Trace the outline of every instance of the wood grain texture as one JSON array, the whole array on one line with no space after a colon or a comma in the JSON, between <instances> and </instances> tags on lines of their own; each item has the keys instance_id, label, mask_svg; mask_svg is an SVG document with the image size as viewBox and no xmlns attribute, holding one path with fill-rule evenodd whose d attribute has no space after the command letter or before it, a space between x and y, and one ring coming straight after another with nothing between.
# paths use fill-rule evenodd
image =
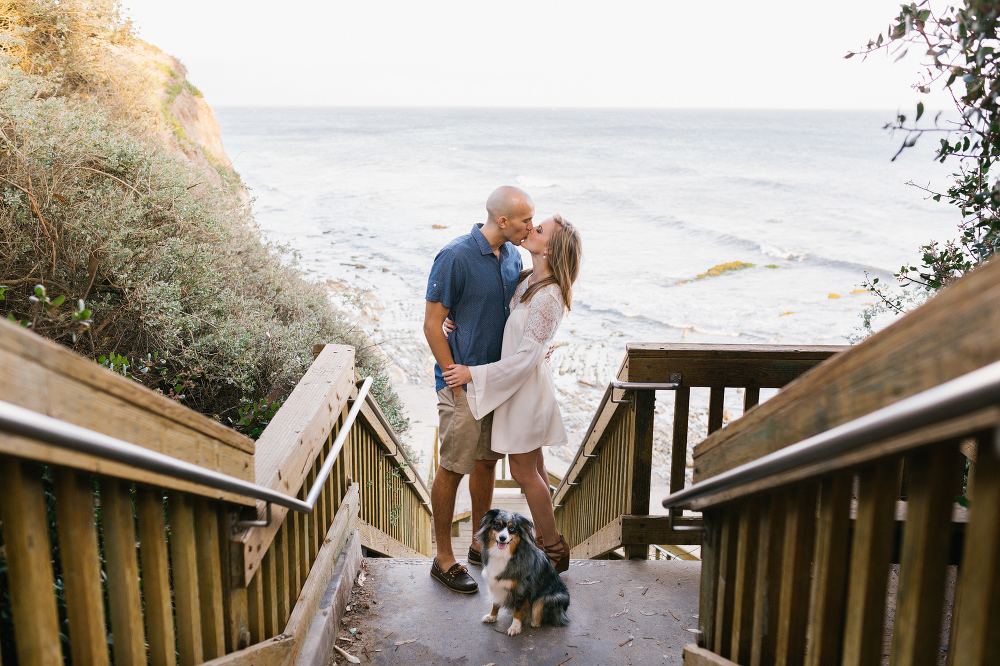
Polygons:
<instances>
[{"instance_id":1,"label":"wood grain texture","mask_svg":"<svg viewBox=\"0 0 1000 666\"><path fill-rule=\"evenodd\" d=\"M895 482L899 474L899 459L889 459L859 470L858 500L849 571L847 609L844 635L843 662L845 666L874 666L880 663L884 634L886 585L892 556L894 529L894 507L897 493Z\"/></svg>"},{"instance_id":2,"label":"wood grain texture","mask_svg":"<svg viewBox=\"0 0 1000 666\"><path fill-rule=\"evenodd\" d=\"M44 495L41 480L41 470L38 466L12 458L0 457L0 483L4 491L0 494L0 519L2 523L16 645L19 663L57 666L63 663L59 633L59 626L53 587L54 583Z\"/></svg>"},{"instance_id":3,"label":"wood grain texture","mask_svg":"<svg viewBox=\"0 0 1000 666\"><path fill-rule=\"evenodd\" d=\"M427 559L426 555L406 545L370 524L359 518L354 525L361 535L363 546L370 551L374 552L386 557L412 559Z\"/></svg>"},{"instance_id":4,"label":"wood grain texture","mask_svg":"<svg viewBox=\"0 0 1000 666\"><path fill-rule=\"evenodd\" d=\"M226 654L225 642L222 585L222 574L229 571L229 566L223 567L219 540L220 529L218 507L200 498L194 501L198 572L199 608L202 630L203 659L209 659Z\"/></svg>"},{"instance_id":5,"label":"wood grain texture","mask_svg":"<svg viewBox=\"0 0 1000 666\"><path fill-rule=\"evenodd\" d=\"M716 591L715 614L715 631L713 651L721 656L728 658L731 654L731 641L733 626L736 569L737 565L739 511L737 507L728 507L722 519L722 529L719 552L719 577Z\"/></svg>"},{"instance_id":6,"label":"wood grain texture","mask_svg":"<svg viewBox=\"0 0 1000 666\"><path fill-rule=\"evenodd\" d=\"M690 403L690 388L686 386L681 386L675 392L671 449L670 486L670 492L673 493L684 488L686 475L688 443L688 432L689 424L688 419Z\"/></svg>"},{"instance_id":7,"label":"wood grain texture","mask_svg":"<svg viewBox=\"0 0 1000 666\"><path fill-rule=\"evenodd\" d=\"M893 666L905 664L936 664L937 660L948 551L940 547L941 535L949 533L953 502L957 493L959 455L956 443L916 452L908 456L906 463L910 474L908 508L900 563L899 586L890 662Z\"/></svg>"},{"instance_id":8,"label":"wood grain texture","mask_svg":"<svg viewBox=\"0 0 1000 666\"><path fill-rule=\"evenodd\" d=\"M724 508L716 508L705 512L703 516L705 530L702 545L702 563L699 596L699 618L698 623L700 634L698 639L700 646L715 646L715 624L716 614L715 609L719 579L719 567Z\"/></svg>"},{"instance_id":9,"label":"wood grain texture","mask_svg":"<svg viewBox=\"0 0 1000 666\"><path fill-rule=\"evenodd\" d=\"M807 628L807 613L802 611L808 608L816 521L817 486L813 484L801 484L786 491L785 505L786 509L784 541L782 552L782 571L779 594L778 627L775 664L782 666L796 666L804 662Z\"/></svg>"},{"instance_id":10,"label":"wood grain texture","mask_svg":"<svg viewBox=\"0 0 1000 666\"><path fill-rule=\"evenodd\" d=\"M1000 433L996 433L982 441L976 465L976 497L972 505L969 526L966 536L964 559L960 568L956 594L954 623L951 634L951 646L949 650L949 664L979 666L995 662L1000 641L1000 623L996 622L1000 614Z\"/></svg>"},{"instance_id":11,"label":"wood grain texture","mask_svg":"<svg viewBox=\"0 0 1000 666\"><path fill-rule=\"evenodd\" d=\"M724 658L707 649L699 647L693 644L684 645L683 660L683 666L738 666L737 663Z\"/></svg>"},{"instance_id":12,"label":"wood grain texture","mask_svg":"<svg viewBox=\"0 0 1000 666\"><path fill-rule=\"evenodd\" d=\"M944 289L926 303L879 332L789 384L776 396L705 440L695 448L695 482L707 478L955 378L1000 359L1000 282L1000 261L993 260Z\"/></svg>"},{"instance_id":13,"label":"wood grain texture","mask_svg":"<svg viewBox=\"0 0 1000 666\"><path fill-rule=\"evenodd\" d=\"M294 496L298 494L311 471L350 396L356 393L353 347L327 344L256 442L255 483ZM248 528L235 538L242 546L244 580L248 583L260 565L261 559L270 546L287 513L285 508L273 504L271 526ZM258 502L258 517L264 519L265 504Z\"/></svg>"},{"instance_id":14,"label":"wood grain texture","mask_svg":"<svg viewBox=\"0 0 1000 666\"><path fill-rule=\"evenodd\" d=\"M267 641L257 643L239 651L202 663L202 666L283 666L294 663L291 653L293 648L296 644L295 638L288 636L281 636Z\"/></svg>"},{"instance_id":15,"label":"wood grain texture","mask_svg":"<svg viewBox=\"0 0 1000 666\"><path fill-rule=\"evenodd\" d=\"M634 413L633 428L631 433L632 447L630 478L631 480L628 513L632 515L645 515L649 513L654 425L655 392L647 390L634 391L633 407ZM649 547L644 544L625 544L625 555L626 559L647 559Z\"/></svg>"},{"instance_id":16,"label":"wood grain texture","mask_svg":"<svg viewBox=\"0 0 1000 666\"><path fill-rule=\"evenodd\" d=\"M701 543L702 535L701 531L677 531L669 529L669 516L644 516L620 515L598 530L587 539L571 549L571 558L576 559L589 559L600 558L625 545L639 546L648 551L648 545L697 545ZM692 527L701 527L701 519L693 516L675 518L675 526Z\"/></svg>"},{"instance_id":17,"label":"wood grain texture","mask_svg":"<svg viewBox=\"0 0 1000 666\"><path fill-rule=\"evenodd\" d=\"M184 666L203 662L202 629L200 611L196 530L192 499L180 493L172 492L168 494L168 513L170 532L170 549L174 590L179 663Z\"/></svg>"},{"instance_id":18,"label":"wood grain texture","mask_svg":"<svg viewBox=\"0 0 1000 666\"><path fill-rule=\"evenodd\" d=\"M780 583L782 576L782 556L784 540L784 523L786 515L785 493L779 492L763 499L758 540L758 554L756 588L753 612L754 616L750 666L765 666L775 663L778 626L778 613L780 605Z\"/></svg>"},{"instance_id":19,"label":"wood grain texture","mask_svg":"<svg viewBox=\"0 0 1000 666\"><path fill-rule=\"evenodd\" d=\"M734 611L730 656L736 661L742 663L750 663L753 640L754 612L756 596L760 510L760 503L756 498L743 503L740 511L738 527L738 542L736 556L736 571L734 587Z\"/></svg>"},{"instance_id":20,"label":"wood grain texture","mask_svg":"<svg viewBox=\"0 0 1000 666\"><path fill-rule=\"evenodd\" d=\"M115 664L144 664L146 660L145 642L136 540L131 491L129 485L115 479L103 479L100 484L101 514L104 550L108 574L108 606L111 623L110 630L114 638L113 653Z\"/></svg>"},{"instance_id":21,"label":"wood grain texture","mask_svg":"<svg viewBox=\"0 0 1000 666\"><path fill-rule=\"evenodd\" d=\"M166 528L165 524L163 491L139 486L136 495L136 501L143 582L143 596L146 620L149 663L158 666L174 666L176 662L174 625Z\"/></svg>"},{"instance_id":22,"label":"wood grain texture","mask_svg":"<svg viewBox=\"0 0 1000 666\"><path fill-rule=\"evenodd\" d=\"M101 566L94 509L94 500L91 477L63 467L54 467L53 472L53 486L56 502L57 524L70 639L70 653L74 663L99 665L109 663L103 593L101 582Z\"/></svg>"},{"instance_id":23,"label":"wood grain texture","mask_svg":"<svg viewBox=\"0 0 1000 666\"><path fill-rule=\"evenodd\" d=\"M809 625L805 664L812 666L839 664L842 644L848 561L851 491L853 476L850 472L842 472L821 480L816 526L816 532L809 606Z\"/></svg>"}]
</instances>

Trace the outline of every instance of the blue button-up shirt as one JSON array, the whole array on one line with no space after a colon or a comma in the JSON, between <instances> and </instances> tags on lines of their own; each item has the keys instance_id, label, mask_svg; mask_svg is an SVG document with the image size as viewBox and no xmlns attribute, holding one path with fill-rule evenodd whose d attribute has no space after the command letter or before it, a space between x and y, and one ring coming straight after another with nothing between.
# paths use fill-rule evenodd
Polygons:
<instances>
[{"instance_id":1,"label":"blue button-up shirt","mask_svg":"<svg viewBox=\"0 0 1000 666\"><path fill-rule=\"evenodd\" d=\"M512 243L506 242L499 247L499 261L481 230L482 224L475 224L470 233L454 239L439 252L434 261L428 281L426 300L440 303L450 309L449 316L458 327L449 335L448 341L454 361L459 364L471 366L500 361L504 327L510 312L510 305L522 266L520 254ZM446 386L440 367L435 363L436 391Z\"/></svg>"}]
</instances>

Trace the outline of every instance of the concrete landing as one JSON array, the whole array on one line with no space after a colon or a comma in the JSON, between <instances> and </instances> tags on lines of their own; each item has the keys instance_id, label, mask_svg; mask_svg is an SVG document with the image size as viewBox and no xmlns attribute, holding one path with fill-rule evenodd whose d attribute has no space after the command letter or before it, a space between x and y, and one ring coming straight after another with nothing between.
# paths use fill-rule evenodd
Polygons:
<instances>
[{"instance_id":1,"label":"concrete landing","mask_svg":"<svg viewBox=\"0 0 1000 666\"><path fill-rule=\"evenodd\" d=\"M695 634L684 630L697 628L700 562L674 561L614 561L574 560L563 578L570 590L569 627L525 627L520 635L512 637L505 635L513 617L503 609L496 625L482 624L481 619L491 608L479 566L469 570L481 585L478 595L457 595L429 577L429 561L368 558L364 590L368 610L349 613L339 635L352 638L354 642L338 641L338 645L361 658L363 664L459 664L469 666L506 665L557 666L648 664L682 664L682 645L695 642Z\"/></svg>"}]
</instances>

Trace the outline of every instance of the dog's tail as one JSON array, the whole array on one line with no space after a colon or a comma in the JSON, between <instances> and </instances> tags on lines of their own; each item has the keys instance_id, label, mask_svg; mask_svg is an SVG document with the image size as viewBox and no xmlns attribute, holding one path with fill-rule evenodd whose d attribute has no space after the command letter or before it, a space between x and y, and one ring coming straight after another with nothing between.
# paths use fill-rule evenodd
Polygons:
<instances>
[{"instance_id":1,"label":"dog's tail","mask_svg":"<svg viewBox=\"0 0 1000 666\"><path fill-rule=\"evenodd\" d=\"M544 605L542 621L546 624L553 626L565 626L569 624L569 619L566 611L569 605L570 599L568 592L562 591L546 597L546 601Z\"/></svg>"}]
</instances>

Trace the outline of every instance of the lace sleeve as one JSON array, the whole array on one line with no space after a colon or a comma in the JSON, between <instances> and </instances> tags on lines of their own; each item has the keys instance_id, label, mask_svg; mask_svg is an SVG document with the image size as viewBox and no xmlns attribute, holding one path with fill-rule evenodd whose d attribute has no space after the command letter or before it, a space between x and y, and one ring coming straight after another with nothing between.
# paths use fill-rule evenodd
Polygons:
<instances>
[{"instance_id":1,"label":"lace sleeve","mask_svg":"<svg viewBox=\"0 0 1000 666\"><path fill-rule=\"evenodd\" d=\"M553 338L564 314L564 308L558 285L550 285L536 293L531 300L530 309L525 326L524 336L540 344L544 344Z\"/></svg>"}]
</instances>

